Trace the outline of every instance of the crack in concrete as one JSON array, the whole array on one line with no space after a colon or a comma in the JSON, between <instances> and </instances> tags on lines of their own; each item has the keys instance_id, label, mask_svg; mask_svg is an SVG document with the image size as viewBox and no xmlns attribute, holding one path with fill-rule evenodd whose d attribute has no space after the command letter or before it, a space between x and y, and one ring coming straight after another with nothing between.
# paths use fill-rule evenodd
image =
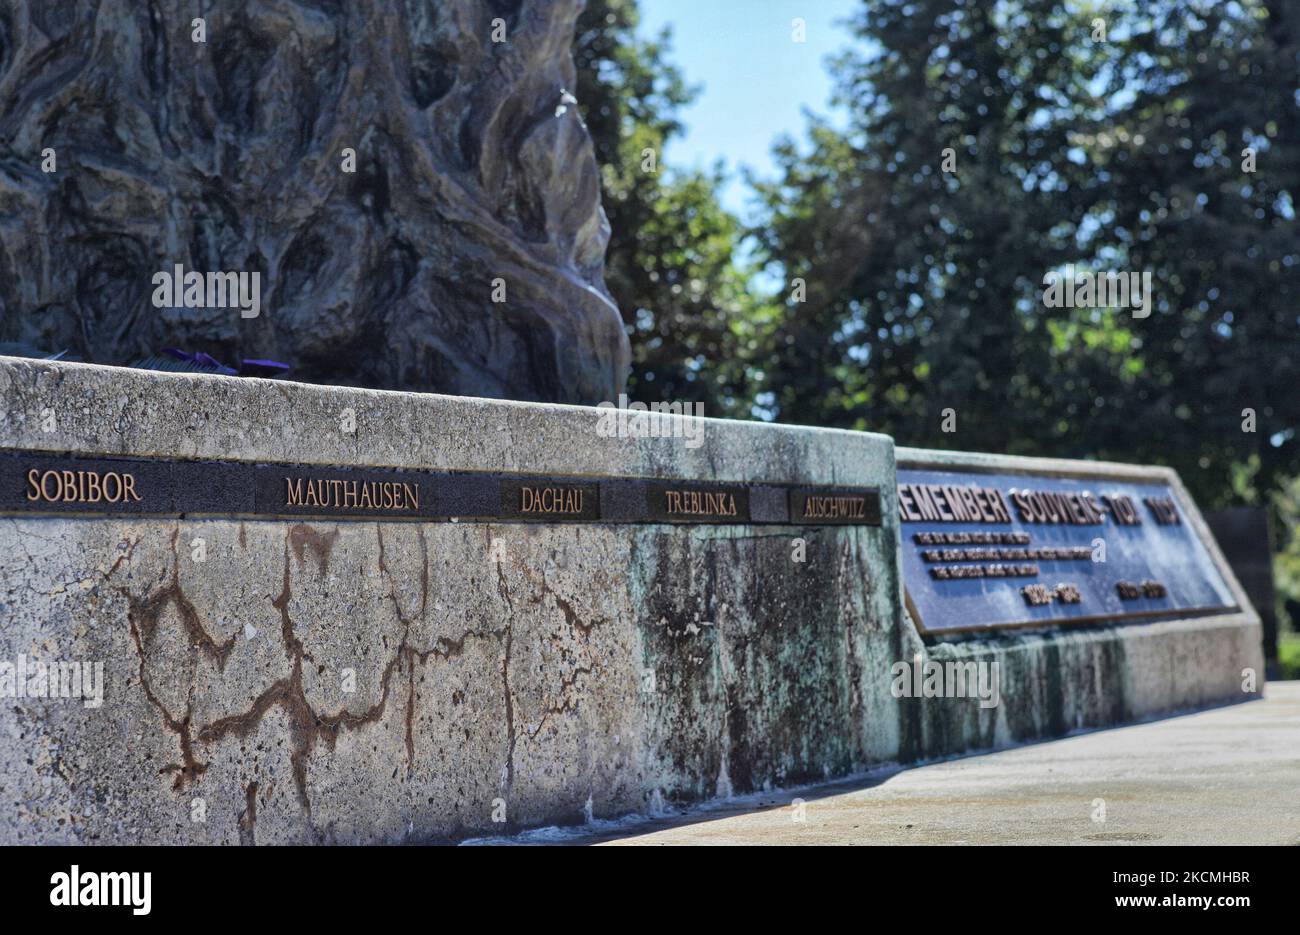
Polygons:
<instances>
[{"instance_id":1,"label":"crack in concrete","mask_svg":"<svg viewBox=\"0 0 1300 935\"><path fill-rule=\"evenodd\" d=\"M178 525L171 534L172 576L166 588L138 597L120 588L129 605L128 618L139 661L139 679L146 699L158 711L167 729L178 737L182 762L169 764L159 772L177 774L171 787L177 791L198 780L210 765L197 759L195 745L210 746L232 736L244 739L252 734L271 710L279 707L288 717L291 746L290 760L297 798L309 828L318 842L325 836L315 825L308 787L308 764L319 744L333 751L340 731L359 730L384 718L395 675L406 669L405 740L408 779L413 775L415 763L415 669L435 657L447 661L463 654L470 640L501 640L500 668L506 731L506 747L502 772L503 793L509 797L515 778L515 754L518 740L515 706L510 684L515 606L501 561L496 563L498 593L508 610L505 626L471 628L454 637L438 636L426 649L410 644L412 625L427 618L429 602L429 554L424 530L418 530L421 552L419 613L408 614L401 604L391 572L381 524L376 524L380 574L389 580L389 599L402 626L401 640L382 670L379 699L359 714L343 708L334 713L317 712L308 701L303 680L304 664L314 662L297 633L291 614L293 558L302 564L310 550L322 575L326 573L339 530L323 533L305 524L297 524L284 533L282 589L270 602L280 615L280 633L290 673L263 690L246 710L200 726L193 724L193 684L189 688L184 716L174 716L152 686L147 673L148 652L166 608L175 605L191 647L224 671L237 637L219 643L205 628L197 610L179 584ZM544 592L529 602L539 605L548 593L570 626L585 637L603 620L584 623L571 603L554 591L544 579L525 573L525 577ZM570 695L579 678L593 674L593 665L579 665L560 682L559 700L549 703L533 737L552 716L576 709L578 701ZM241 842L254 843L256 781L246 789L247 805L239 820ZM121 564L119 560L108 573L110 577ZM129 559L140 539L130 545Z\"/></svg>"},{"instance_id":2,"label":"crack in concrete","mask_svg":"<svg viewBox=\"0 0 1300 935\"><path fill-rule=\"evenodd\" d=\"M179 565L177 555L178 526L170 537L173 562L171 584L145 598L137 598L124 588L119 590L128 602L128 622L139 660L139 680L146 698L160 713L168 729L177 735L180 743L182 763L165 765L160 773L178 773L172 787L179 790L207 770L207 764L198 762L194 754L191 728L193 701L193 685L188 693L184 718L175 717L153 690L147 675L147 646L156 636L163 610L169 605L175 606L190 643L215 662L222 672L235 643L234 636L219 645L206 631L196 609L184 594L179 582Z\"/></svg>"},{"instance_id":3,"label":"crack in concrete","mask_svg":"<svg viewBox=\"0 0 1300 935\"><path fill-rule=\"evenodd\" d=\"M238 820L241 844L247 846L255 846L256 806L256 797L259 783L255 780L250 782L245 791L246 805Z\"/></svg>"},{"instance_id":4,"label":"crack in concrete","mask_svg":"<svg viewBox=\"0 0 1300 935\"><path fill-rule=\"evenodd\" d=\"M561 677L559 694L563 700L558 704L552 704L548 705L535 729L529 732L530 739L538 736L553 714L561 714L569 711L576 710L577 703L569 693L569 689L573 688L577 683L579 676L594 674L594 666L575 666L571 677Z\"/></svg>"},{"instance_id":5,"label":"crack in concrete","mask_svg":"<svg viewBox=\"0 0 1300 935\"><path fill-rule=\"evenodd\" d=\"M354 714L345 708L332 715L318 714L307 700L303 683L303 662L310 658L295 633L288 607L292 596L290 550L293 545L301 561L302 552L298 542L328 543L325 553L317 552L323 570L338 532L322 537L309 527L300 524L290 529L285 538L283 584L282 591L271 603L281 614L281 633L292 668L289 678L279 680L263 692L246 712L222 718L200 729L199 738L205 744L219 742L230 734L245 739L259 724L272 707L280 707L289 718L291 739L293 744L290 760L300 805L318 840L323 836L312 824L312 807L307 787L307 763L318 741L322 741L333 751L339 730L355 730L378 721L386 709L392 674L400 664L400 653L385 666L380 682L381 698L362 714Z\"/></svg>"},{"instance_id":6,"label":"crack in concrete","mask_svg":"<svg viewBox=\"0 0 1300 935\"><path fill-rule=\"evenodd\" d=\"M515 729L513 703L509 681L509 669L513 640L513 621L514 607L499 557L496 563L498 593L508 606L510 615L505 632L505 642L501 668L502 676L507 735L507 748L503 779L503 793L508 801L514 780L514 755L517 741ZM484 526L490 550L492 539L492 526Z\"/></svg>"},{"instance_id":7,"label":"crack in concrete","mask_svg":"<svg viewBox=\"0 0 1300 935\"><path fill-rule=\"evenodd\" d=\"M574 629L582 633L584 637L589 637L592 630L597 626L609 622L606 618L597 618L588 623L584 623L570 602L554 591L543 576L541 580L541 586L544 596L549 595L563 615L567 623Z\"/></svg>"}]
</instances>

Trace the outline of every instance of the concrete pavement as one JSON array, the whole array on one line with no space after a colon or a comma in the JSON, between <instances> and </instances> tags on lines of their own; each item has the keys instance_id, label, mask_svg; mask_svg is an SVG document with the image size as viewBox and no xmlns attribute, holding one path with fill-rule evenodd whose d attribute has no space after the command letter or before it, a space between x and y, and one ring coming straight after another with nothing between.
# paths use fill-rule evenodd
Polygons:
<instances>
[{"instance_id":1,"label":"concrete pavement","mask_svg":"<svg viewBox=\"0 0 1300 935\"><path fill-rule=\"evenodd\" d=\"M565 843L646 844L1300 844L1300 682L1269 683L1265 699L1151 722L859 778L856 782L748 797L668 819L620 828L600 835L574 835ZM794 798L805 802L800 818Z\"/></svg>"}]
</instances>

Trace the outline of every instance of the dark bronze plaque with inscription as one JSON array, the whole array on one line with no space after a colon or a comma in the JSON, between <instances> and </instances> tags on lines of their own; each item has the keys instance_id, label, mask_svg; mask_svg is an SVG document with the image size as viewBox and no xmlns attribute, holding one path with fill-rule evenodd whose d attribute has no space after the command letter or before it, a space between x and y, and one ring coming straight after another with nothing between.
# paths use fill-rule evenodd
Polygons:
<instances>
[{"instance_id":1,"label":"dark bronze plaque with inscription","mask_svg":"<svg viewBox=\"0 0 1300 935\"><path fill-rule=\"evenodd\" d=\"M172 473L165 464L134 459L74 459L35 456L21 459L8 459L3 465L3 488L0 494L0 508L9 511L29 511L75 513L142 514L171 512L177 493Z\"/></svg>"},{"instance_id":2,"label":"dark bronze plaque with inscription","mask_svg":"<svg viewBox=\"0 0 1300 935\"><path fill-rule=\"evenodd\" d=\"M648 517L653 521L703 523L749 523L750 519L748 491L742 487L687 481L649 482L647 486Z\"/></svg>"},{"instance_id":3,"label":"dark bronze plaque with inscription","mask_svg":"<svg viewBox=\"0 0 1300 935\"><path fill-rule=\"evenodd\" d=\"M502 514L507 518L529 521L545 522L586 520L591 521L600 519L599 486L595 483L542 478L538 479L510 479L502 482Z\"/></svg>"},{"instance_id":4,"label":"dark bronze plaque with inscription","mask_svg":"<svg viewBox=\"0 0 1300 935\"><path fill-rule=\"evenodd\" d=\"M320 516L431 517L434 512L434 489L429 477L417 473L339 469L335 470L261 465L256 467L256 512L260 514Z\"/></svg>"},{"instance_id":5,"label":"dark bronze plaque with inscription","mask_svg":"<svg viewBox=\"0 0 1300 935\"><path fill-rule=\"evenodd\" d=\"M790 493L791 511L791 521L795 523L844 525L849 524L879 525L881 521L880 500L878 492L873 490L828 488L822 489L794 488Z\"/></svg>"},{"instance_id":6,"label":"dark bronze plaque with inscription","mask_svg":"<svg viewBox=\"0 0 1300 935\"><path fill-rule=\"evenodd\" d=\"M923 633L936 633L1007 627L1185 617L1237 610L1233 595L1169 485L1156 482L899 468L898 484L903 573L909 607Z\"/></svg>"},{"instance_id":7,"label":"dark bronze plaque with inscription","mask_svg":"<svg viewBox=\"0 0 1300 935\"><path fill-rule=\"evenodd\" d=\"M492 472L449 472L147 458L70 458L51 453L0 451L0 514L54 513L90 516L121 514L148 516L243 516L443 521L754 524L803 525L825 523L880 526L879 493L874 489L614 477L599 478L501 474Z\"/></svg>"}]
</instances>

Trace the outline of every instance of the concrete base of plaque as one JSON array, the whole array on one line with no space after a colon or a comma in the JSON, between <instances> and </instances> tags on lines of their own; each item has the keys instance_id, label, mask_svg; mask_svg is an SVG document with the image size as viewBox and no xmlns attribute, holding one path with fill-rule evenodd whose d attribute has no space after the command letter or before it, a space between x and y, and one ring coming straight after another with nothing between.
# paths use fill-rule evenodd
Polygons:
<instances>
[{"instance_id":1,"label":"concrete base of plaque","mask_svg":"<svg viewBox=\"0 0 1300 935\"><path fill-rule=\"evenodd\" d=\"M1257 620L1176 477L1155 469L899 451L900 467L1068 474L1167 485L1205 557L1155 556L1133 576L1143 613L1081 588L1100 613L1079 614L1052 558L1035 560L1052 602L1016 578L981 578L993 605L1016 613L977 621L963 598L972 578L925 576L948 589L918 590L915 533L947 522L901 521L894 443L883 435L729 422L665 419L610 433L607 411L0 359L0 701L0 786L14 806L0 814L0 842L197 843L380 842L478 835L662 809L670 805L853 774L879 765L999 746L1253 695L1243 691L1243 669L1262 674ZM963 693L926 694L932 662L998 663L996 699L981 690L979 666ZM1190 574L1213 578L1195 615L1179 613ZM1017 523L984 523L990 495L974 496L979 529L1018 530ZM1063 558L1080 584L1095 566ZM1134 553L1116 539L1111 553L1130 562ZM1018 604L993 589L1015 586Z\"/></svg>"}]
</instances>

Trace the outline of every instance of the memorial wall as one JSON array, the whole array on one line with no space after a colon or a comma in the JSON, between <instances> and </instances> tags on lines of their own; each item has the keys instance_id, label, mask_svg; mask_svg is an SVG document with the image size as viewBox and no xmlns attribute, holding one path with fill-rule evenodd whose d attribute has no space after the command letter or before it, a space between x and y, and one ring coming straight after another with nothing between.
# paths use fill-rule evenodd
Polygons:
<instances>
[{"instance_id":1,"label":"memorial wall","mask_svg":"<svg viewBox=\"0 0 1300 935\"><path fill-rule=\"evenodd\" d=\"M0 358L0 692L6 695L0 786L17 806L0 814L0 842L195 843L402 842L510 833L527 827L660 812L692 802L844 776L879 767L1017 743L1258 695L1263 674L1258 620L1177 477L1165 469L897 449L886 435L644 414L609 431L609 411Z\"/></svg>"}]
</instances>

